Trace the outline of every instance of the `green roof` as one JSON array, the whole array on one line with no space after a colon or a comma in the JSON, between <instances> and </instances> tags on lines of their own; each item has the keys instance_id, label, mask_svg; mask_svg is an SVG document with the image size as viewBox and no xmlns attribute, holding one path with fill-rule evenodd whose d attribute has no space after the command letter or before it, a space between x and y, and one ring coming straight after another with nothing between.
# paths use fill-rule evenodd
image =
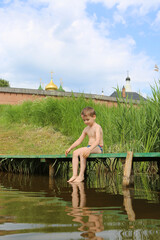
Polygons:
<instances>
[{"instance_id":1,"label":"green roof","mask_svg":"<svg viewBox=\"0 0 160 240\"><path fill-rule=\"evenodd\" d=\"M43 90L42 86L41 85L40 83L38 90Z\"/></svg>"},{"instance_id":2,"label":"green roof","mask_svg":"<svg viewBox=\"0 0 160 240\"><path fill-rule=\"evenodd\" d=\"M58 91L65 92L65 91L62 86L61 84L58 90Z\"/></svg>"}]
</instances>

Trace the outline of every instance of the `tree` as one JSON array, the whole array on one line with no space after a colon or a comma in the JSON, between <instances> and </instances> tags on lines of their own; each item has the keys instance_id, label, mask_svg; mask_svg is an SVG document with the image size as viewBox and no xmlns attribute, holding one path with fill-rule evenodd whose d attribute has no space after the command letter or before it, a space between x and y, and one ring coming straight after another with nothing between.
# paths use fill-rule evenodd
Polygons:
<instances>
[{"instance_id":1,"label":"tree","mask_svg":"<svg viewBox=\"0 0 160 240\"><path fill-rule=\"evenodd\" d=\"M9 83L10 82L3 79L0 78L0 87L10 87Z\"/></svg>"}]
</instances>

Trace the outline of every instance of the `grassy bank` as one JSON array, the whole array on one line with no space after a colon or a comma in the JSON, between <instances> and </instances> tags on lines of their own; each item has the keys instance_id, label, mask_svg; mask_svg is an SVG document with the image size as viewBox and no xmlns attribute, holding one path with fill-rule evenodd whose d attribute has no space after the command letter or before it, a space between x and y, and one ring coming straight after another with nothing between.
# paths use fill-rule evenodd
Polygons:
<instances>
[{"instance_id":1,"label":"grassy bank","mask_svg":"<svg viewBox=\"0 0 160 240\"><path fill-rule=\"evenodd\" d=\"M0 154L9 154L22 155L26 155L30 154L31 155L52 154L64 154L66 148L68 148L71 141L71 138L63 135L59 132L50 127L35 127L31 125L27 125L20 123L17 124L13 123L14 124L10 125L2 124L1 122L0 129Z\"/></svg>"},{"instance_id":2,"label":"grassy bank","mask_svg":"<svg viewBox=\"0 0 160 240\"><path fill-rule=\"evenodd\" d=\"M107 107L102 104L96 104L91 100L85 100L82 96L78 98L73 97L69 98L56 99L48 97L42 100L38 100L33 102L27 101L19 105L0 105L0 119L1 131L0 135L1 143L1 153L6 154L62 154L69 145L80 136L81 133L85 126L80 115L82 109L87 106L91 106L95 109L97 116L96 121L102 126L104 134L104 152L125 152L132 149L135 152L147 152L160 151L160 120L159 116L160 108L160 94L159 81L152 89L152 97L146 101L141 101L139 105L136 107L132 104L131 100L129 104L124 101L123 104L119 101L117 107ZM145 164L141 164L140 170L145 170L149 167L146 162ZM83 146L87 146L87 138L82 145Z\"/></svg>"},{"instance_id":3,"label":"grassy bank","mask_svg":"<svg viewBox=\"0 0 160 240\"><path fill-rule=\"evenodd\" d=\"M60 154L64 154L65 150L68 148L71 143L71 137L65 136L58 131L55 131L51 126L44 127L40 127L19 123L5 124L1 122L0 127L0 154L24 155L35 155ZM15 173L34 174L48 174L48 165L34 160L30 160L30 161L22 159L23 160L11 160L13 161L2 159L0 162L0 171L6 171ZM61 170L61 177L66 171L66 164L59 164L57 167L56 174Z\"/></svg>"},{"instance_id":4,"label":"grassy bank","mask_svg":"<svg viewBox=\"0 0 160 240\"><path fill-rule=\"evenodd\" d=\"M38 101L33 102L27 101L20 105L10 106L12 105L0 106L1 117L0 118L1 124L8 125L10 129L14 128L14 124L19 124L19 130L22 127L21 131L25 131L28 126L32 126L36 128L41 128L50 127L54 131L59 132L63 135L71 138L71 141L77 140L85 126L80 115L82 109L87 106L91 106L96 109L97 117L96 121L102 126L104 134L104 148L105 152L123 152L128 150L132 150L135 152L139 152L160 151L160 147L159 142L160 138L159 125L159 108L158 110L159 104L152 101L141 102L136 108L131 101L129 105L124 102L124 104L119 102L117 107L107 107L101 104L96 104L91 100L87 101L82 97L77 99L73 97L71 98L56 99L48 98ZM84 147L87 143L87 138L82 145ZM27 133L25 140L27 144ZM29 141L32 142L32 136ZM40 138L40 134L36 139ZM33 145L35 142L33 138Z\"/></svg>"}]
</instances>

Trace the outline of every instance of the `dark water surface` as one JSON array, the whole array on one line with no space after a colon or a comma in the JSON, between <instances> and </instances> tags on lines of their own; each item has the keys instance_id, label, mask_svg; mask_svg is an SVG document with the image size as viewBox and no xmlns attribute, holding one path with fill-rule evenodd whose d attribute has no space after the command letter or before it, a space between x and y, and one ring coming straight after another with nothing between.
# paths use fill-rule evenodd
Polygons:
<instances>
[{"instance_id":1,"label":"dark water surface","mask_svg":"<svg viewBox=\"0 0 160 240\"><path fill-rule=\"evenodd\" d=\"M123 189L121 183L121 176L115 175L109 175L98 178L92 176L92 180L88 178L85 183L74 184L69 184L64 177L51 180L45 176L29 176L0 173L0 239L21 239L25 240L58 239L68 240L75 239L94 239L92 240L115 239L160 239L160 179L158 175L151 176L141 175L134 177L134 186L128 189Z\"/></svg>"}]
</instances>

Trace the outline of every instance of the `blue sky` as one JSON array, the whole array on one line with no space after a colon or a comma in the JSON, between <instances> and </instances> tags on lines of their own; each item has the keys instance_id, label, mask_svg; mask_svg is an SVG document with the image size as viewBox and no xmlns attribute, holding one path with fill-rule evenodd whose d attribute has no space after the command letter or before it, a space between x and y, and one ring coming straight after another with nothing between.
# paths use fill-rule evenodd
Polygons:
<instances>
[{"instance_id":1,"label":"blue sky","mask_svg":"<svg viewBox=\"0 0 160 240\"><path fill-rule=\"evenodd\" d=\"M41 78L43 88L49 83L51 76L51 71L54 72L53 77L54 83L59 86L62 77L63 87L68 91L101 94L103 88L104 95L110 95L116 87L122 88L125 84L125 80L128 70L131 81L132 91L139 92L144 96L151 95L151 90L150 85L154 85L154 81L158 81L160 74L154 71L155 63L160 67L160 53L159 49L160 33L160 0L63 0L0 0L0 78L4 78L10 82L11 87L32 88L34 89L38 88Z\"/></svg>"}]
</instances>

